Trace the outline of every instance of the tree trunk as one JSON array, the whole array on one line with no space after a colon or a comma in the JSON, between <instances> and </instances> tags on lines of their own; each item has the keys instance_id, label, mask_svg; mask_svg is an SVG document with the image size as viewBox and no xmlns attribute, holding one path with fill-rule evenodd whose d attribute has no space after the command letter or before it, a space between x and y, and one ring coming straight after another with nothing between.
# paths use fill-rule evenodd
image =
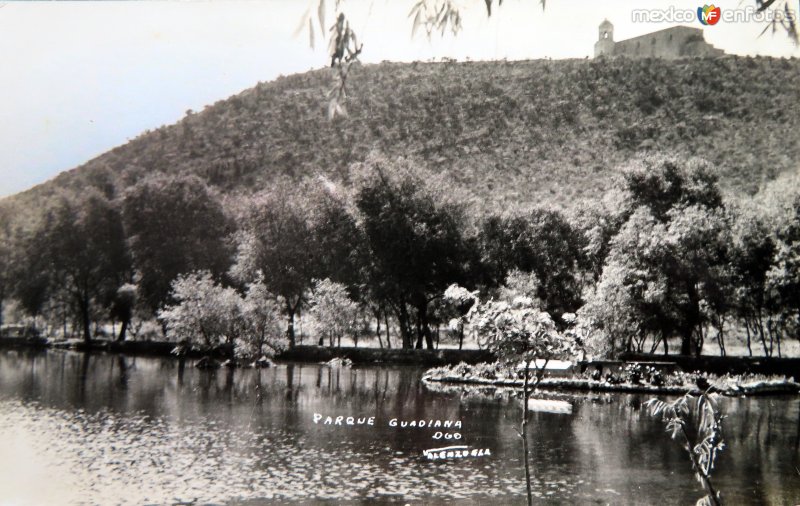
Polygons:
<instances>
[{"instance_id":1,"label":"tree trunk","mask_svg":"<svg viewBox=\"0 0 800 506\"><path fill-rule=\"evenodd\" d=\"M428 350L433 350L434 348L432 332L429 325L426 323L423 327L423 333L425 337L426 342L426 346Z\"/></svg>"},{"instance_id":2,"label":"tree trunk","mask_svg":"<svg viewBox=\"0 0 800 506\"><path fill-rule=\"evenodd\" d=\"M384 320L386 331L386 338L387 348L391 350L392 347L390 339L390 329L388 317L388 311L384 311Z\"/></svg>"},{"instance_id":3,"label":"tree trunk","mask_svg":"<svg viewBox=\"0 0 800 506\"><path fill-rule=\"evenodd\" d=\"M126 319L121 322L121 326L119 334L117 340L118 341L120 342L125 341L126 337L127 330L129 323L129 321L130 320Z\"/></svg>"},{"instance_id":4,"label":"tree trunk","mask_svg":"<svg viewBox=\"0 0 800 506\"><path fill-rule=\"evenodd\" d=\"M428 350L433 350L434 348L432 332L430 326L427 315L427 301L420 307L419 313L420 317L419 319L422 333L425 339L425 343Z\"/></svg>"},{"instance_id":5,"label":"tree trunk","mask_svg":"<svg viewBox=\"0 0 800 506\"><path fill-rule=\"evenodd\" d=\"M701 355L704 344L705 339L704 330L702 325L698 325L697 330L697 338L694 344L695 352L695 356L698 357Z\"/></svg>"},{"instance_id":6,"label":"tree trunk","mask_svg":"<svg viewBox=\"0 0 800 506\"><path fill-rule=\"evenodd\" d=\"M746 343L748 351L748 356L752 357L751 337L750 332L750 327L748 319L745 318L746 339Z\"/></svg>"},{"instance_id":7,"label":"tree trunk","mask_svg":"<svg viewBox=\"0 0 800 506\"><path fill-rule=\"evenodd\" d=\"M770 357L773 356L774 352L774 328L773 324L771 320L768 320L767 325L767 329L769 337L769 353Z\"/></svg>"},{"instance_id":8,"label":"tree trunk","mask_svg":"<svg viewBox=\"0 0 800 506\"><path fill-rule=\"evenodd\" d=\"M416 338L417 338L416 342L415 349L422 349L423 345L423 333L421 323L420 314L418 310L416 321Z\"/></svg>"},{"instance_id":9,"label":"tree trunk","mask_svg":"<svg viewBox=\"0 0 800 506\"><path fill-rule=\"evenodd\" d=\"M289 341L289 349L294 348L296 343L295 341L294 320L296 305L294 308L287 300L286 304L287 316L287 327L286 334Z\"/></svg>"},{"instance_id":10,"label":"tree trunk","mask_svg":"<svg viewBox=\"0 0 800 506\"><path fill-rule=\"evenodd\" d=\"M521 435L523 446L523 453L525 476L527 499L528 506L532 506L532 495L530 469L528 444L527 439L528 410L529 390L529 369L531 361L526 359L525 364L523 390L523 412L521 426Z\"/></svg>"},{"instance_id":11,"label":"tree trunk","mask_svg":"<svg viewBox=\"0 0 800 506\"><path fill-rule=\"evenodd\" d=\"M83 337L85 342L87 346L91 344L91 324L89 310L89 304L88 297L82 296L79 300L79 307L81 315L82 324L83 332Z\"/></svg>"},{"instance_id":12,"label":"tree trunk","mask_svg":"<svg viewBox=\"0 0 800 506\"><path fill-rule=\"evenodd\" d=\"M403 349L411 349L412 345L409 324L409 318L408 311L406 307L405 302L402 302L399 307L398 317L398 321L400 328L402 340L402 345Z\"/></svg>"},{"instance_id":13,"label":"tree trunk","mask_svg":"<svg viewBox=\"0 0 800 506\"><path fill-rule=\"evenodd\" d=\"M376 316L377 325L376 326L376 334L379 344L379 346L382 350L384 346L382 342L381 329L381 317L380 310L376 311L375 311L374 315Z\"/></svg>"},{"instance_id":14,"label":"tree trunk","mask_svg":"<svg viewBox=\"0 0 800 506\"><path fill-rule=\"evenodd\" d=\"M416 349L423 349L423 338L427 349L432 350L433 348L433 340L427 316L427 302L424 302L416 306L417 312L416 326L417 338Z\"/></svg>"},{"instance_id":15,"label":"tree trunk","mask_svg":"<svg viewBox=\"0 0 800 506\"><path fill-rule=\"evenodd\" d=\"M686 356L691 355L691 330L689 330L688 334L684 331L681 335L681 349L680 354Z\"/></svg>"},{"instance_id":16,"label":"tree trunk","mask_svg":"<svg viewBox=\"0 0 800 506\"><path fill-rule=\"evenodd\" d=\"M764 334L763 323L761 315L760 310L756 317L756 321L758 326L757 331L758 329L758 335L762 345L765 356L769 357L770 355L766 344L766 340Z\"/></svg>"}]
</instances>

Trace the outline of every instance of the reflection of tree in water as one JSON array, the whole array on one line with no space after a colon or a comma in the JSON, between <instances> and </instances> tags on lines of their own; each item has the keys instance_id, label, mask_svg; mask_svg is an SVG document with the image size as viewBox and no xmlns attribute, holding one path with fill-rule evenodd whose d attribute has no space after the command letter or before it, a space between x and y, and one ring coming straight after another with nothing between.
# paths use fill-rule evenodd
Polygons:
<instances>
[{"instance_id":1,"label":"reflection of tree in water","mask_svg":"<svg viewBox=\"0 0 800 506\"><path fill-rule=\"evenodd\" d=\"M77 398L80 404L86 404L86 387L89 369L89 365L91 360L91 353L87 351L81 355L81 365L78 374L76 384Z\"/></svg>"},{"instance_id":2,"label":"reflection of tree in water","mask_svg":"<svg viewBox=\"0 0 800 506\"><path fill-rule=\"evenodd\" d=\"M783 496L786 505L797 499L788 492L796 488L800 477L797 472L800 413L800 401L796 398L771 398L767 399L736 398L723 400L722 411L731 415L722 422L729 455L722 459L717 471L719 488L723 491L723 498L729 503L748 501L765 503L775 502L775 498ZM742 453L748 458L736 458Z\"/></svg>"},{"instance_id":3,"label":"reflection of tree in water","mask_svg":"<svg viewBox=\"0 0 800 506\"><path fill-rule=\"evenodd\" d=\"M183 387L184 381L184 376L186 359L182 355L178 360L178 366L177 383L179 388Z\"/></svg>"},{"instance_id":4,"label":"reflection of tree in water","mask_svg":"<svg viewBox=\"0 0 800 506\"><path fill-rule=\"evenodd\" d=\"M128 370L128 366L125 355L119 355L117 358L117 364L119 371L118 384L122 390L127 390L128 386L129 376Z\"/></svg>"},{"instance_id":5,"label":"reflection of tree in water","mask_svg":"<svg viewBox=\"0 0 800 506\"><path fill-rule=\"evenodd\" d=\"M229 406L233 404L235 396L234 387L234 368L230 367L226 367L224 371L225 382L224 383L223 392L225 400Z\"/></svg>"},{"instance_id":6,"label":"reflection of tree in water","mask_svg":"<svg viewBox=\"0 0 800 506\"><path fill-rule=\"evenodd\" d=\"M296 389L294 387L294 365L289 363L286 367L286 400L291 402L296 399L297 393Z\"/></svg>"}]
</instances>

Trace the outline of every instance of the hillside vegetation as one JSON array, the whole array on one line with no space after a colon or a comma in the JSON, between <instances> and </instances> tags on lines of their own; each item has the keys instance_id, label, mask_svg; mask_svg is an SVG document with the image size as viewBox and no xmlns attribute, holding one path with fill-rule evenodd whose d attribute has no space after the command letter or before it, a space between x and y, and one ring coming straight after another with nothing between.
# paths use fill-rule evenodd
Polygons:
<instances>
[{"instance_id":1,"label":"hillside vegetation","mask_svg":"<svg viewBox=\"0 0 800 506\"><path fill-rule=\"evenodd\" d=\"M564 209L585 198L596 198L613 185L618 166L640 151L657 150L679 156L700 156L711 162L718 172L724 192L750 195L780 174L797 168L800 157L800 85L800 60L728 57L677 61L624 59L503 62L427 63L366 65L353 70L349 82L348 117L327 121L325 94L332 81L327 69L285 77L255 87L187 116L176 124L151 131L33 189L5 200L12 210L41 208L41 201L61 188L79 190L87 185L121 190L152 174L196 174L223 193L254 192L282 176L292 178L321 174L347 183L350 165L375 151L390 158L401 156L443 176L479 207L502 208L553 203Z\"/></svg>"},{"instance_id":2,"label":"hillside vegetation","mask_svg":"<svg viewBox=\"0 0 800 506\"><path fill-rule=\"evenodd\" d=\"M381 342L381 327L404 348L433 348L443 325L464 317L471 305L499 315L479 319L503 324L501 331L476 329L506 347L506 321L545 321L555 340L575 340L592 356L616 356L628 352L699 354L712 342L725 356L729 345L768 357L784 355L800 337L800 215L797 61L731 58L674 62L639 60L383 65L360 68L351 76L350 116L330 121L325 116L326 71L294 76L255 88L141 137L49 182L6 201L0 210L0 315L46 335L81 336L88 346L103 322L120 322L119 340L155 335L209 349L222 344L249 358L296 344L295 321L307 316L316 336L334 346L342 337L360 332ZM460 345L468 332L457 331Z\"/></svg>"}]
</instances>

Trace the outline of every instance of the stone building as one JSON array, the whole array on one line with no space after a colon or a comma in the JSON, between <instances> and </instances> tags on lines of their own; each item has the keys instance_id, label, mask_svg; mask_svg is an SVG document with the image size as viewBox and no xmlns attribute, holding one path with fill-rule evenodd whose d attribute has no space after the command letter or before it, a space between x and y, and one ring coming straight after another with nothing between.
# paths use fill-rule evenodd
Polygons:
<instances>
[{"instance_id":1,"label":"stone building","mask_svg":"<svg viewBox=\"0 0 800 506\"><path fill-rule=\"evenodd\" d=\"M636 58L651 57L671 59L687 57L715 57L724 55L724 51L713 47L704 40L703 31L698 28L683 26L676 26L621 41L613 41L613 25L608 20L604 20L599 26L599 37L594 47L595 51L595 57L606 56L618 56L622 55Z\"/></svg>"}]
</instances>

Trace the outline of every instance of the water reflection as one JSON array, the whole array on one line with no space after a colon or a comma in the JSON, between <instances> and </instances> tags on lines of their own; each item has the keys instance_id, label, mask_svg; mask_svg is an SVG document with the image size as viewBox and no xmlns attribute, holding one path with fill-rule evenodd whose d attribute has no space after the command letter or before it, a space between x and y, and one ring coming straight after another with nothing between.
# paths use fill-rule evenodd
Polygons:
<instances>
[{"instance_id":1,"label":"water reflection","mask_svg":"<svg viewBox=\"0 0 800 506\"><path fill-rule=\"evenodd\" d=\"M257 503L272 500L429 501L524 502L519 440L515 431L519 418L519 402L509 391L491 390L479 395L456 388L433 391L419 382L420 369L399 367L338 369L315 365L288 364L265 370L196 370L191 361L47 351L42 353L0 352L0 439L15 442L0 449L0 493L14 502L45 503L57 502L94 503L160 503L180 501ZM572 415L533 413L531 453L535 495L542 500L575 503L619 504L682 503L693 503L699 496L686 456L664 431L660 423L644 415L640 395L557 396L574 404ZM800 433L800 402L795 398L725 399L726 435L730 446L720 461L718 484L731 504L789 504L800 495L800 479L796 471ZM421 450L452 444L432 437L436 430L389 427L390 420L463 420L460 444L492 450L491 457L444 461L427 461ZM325 426L313 423L313 414L376 417L376 426Z\"/></svg>"}]
</instances>

